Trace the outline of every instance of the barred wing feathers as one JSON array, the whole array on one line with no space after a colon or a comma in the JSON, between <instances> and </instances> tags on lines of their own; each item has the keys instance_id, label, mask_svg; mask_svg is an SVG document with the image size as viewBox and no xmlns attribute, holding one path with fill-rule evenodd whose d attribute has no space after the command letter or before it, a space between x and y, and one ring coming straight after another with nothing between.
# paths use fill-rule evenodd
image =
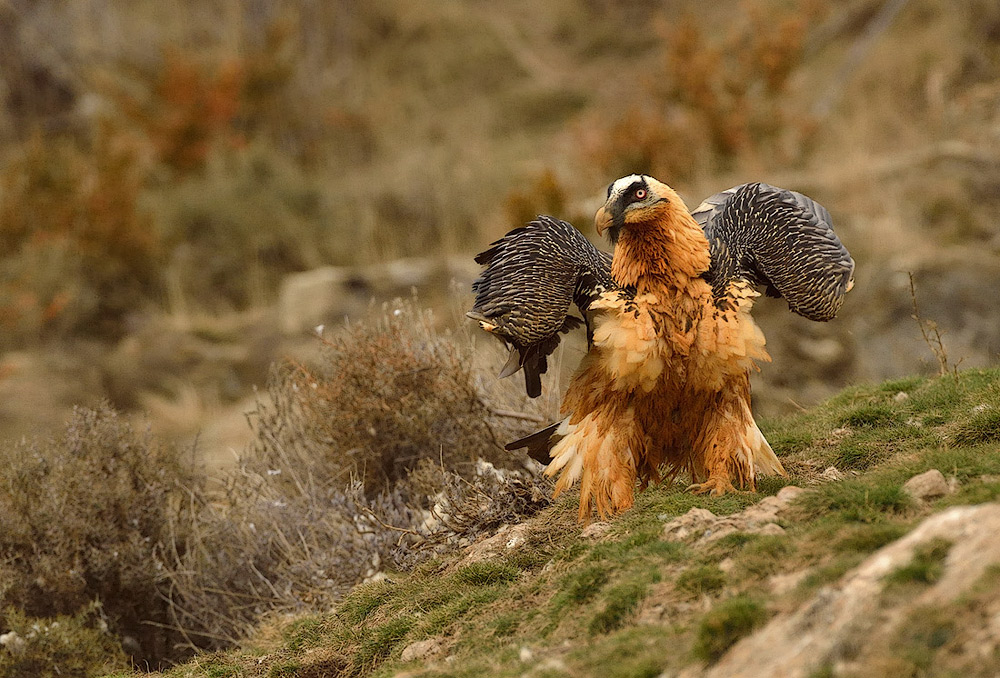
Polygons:
<instances>
[{"instance_id":1,"label":"barred wing feathers","mask_svg":"<svg viewBox=\"0 0 1000 678\"><path fill-rule=\"evenodd\" d=\"M487 267L472 285L476 297L474 306L466 315L479 322L481 327L512 347L510 357L500 374L501 379L524 369L526 388L529 396L536 397L541 393L540 375L547 371L547 358L560 342L560 334L582 325L584 321L570 314L570 305L575 303L585 318L591 302L603 292L618 287L610 275L611 255L597 249L581 232L566 222L547 216L540 216L528 225L513 230L476 257L476 262Z\"/></svg>"},{"instance_id":2,"label":"barred wing feathers","mask_svg":"<svg viewBox=\"0 0 1000 678\"><path fill-rule=\"evenodd\" d=\"M791 310L809 319L823 321L832 319L840 309L846 293L853 285L854 261L833 230L831 215L822 205L799 193L761 183L751 183L735 187L706 199L692 214L705 231L710 244L712 265L708 275L717 299L724 295L731 281L742 278L764 288L768 295L786 298Z\"/></svg>"}]
</instances>

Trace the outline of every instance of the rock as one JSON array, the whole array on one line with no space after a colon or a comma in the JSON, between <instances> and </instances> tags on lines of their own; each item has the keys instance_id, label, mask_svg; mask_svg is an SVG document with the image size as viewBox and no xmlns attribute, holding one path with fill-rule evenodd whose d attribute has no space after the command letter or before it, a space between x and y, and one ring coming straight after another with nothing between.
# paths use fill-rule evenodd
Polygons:
<instances>
[{"instance_id":1,"label":"rock","mask_svg":"<svg viewBox=\"0 0 1000 678\"><path fill-rule=\"evenodd\" d=\"M782 489L777 495L765 498L741 512L728 516L717 516L707 509L694 508L685 514L670 521L664 527L663 538L672 541L679 541L693 538L700 544L716 541L730 534L741 532L755 534L778 535L784 534L784 529L777 524L780 512L805 490L794 486L789 486Z\"/></svg>"},{"instance_id":2,"label":"rock","mask_svg":"<svg viewBox=\"0 0 1000 678\"><path fill-rule=\"evenodd\" d=\"M791 485L782 488L777 494L776 497L786 503L792 501L803 494L805 491L804 489L796 486Z\"/></svg>"},{"instance_id":3,"label":"rock","mask_svg":"<svg viewBox=\"0 0 1000 678\"><path fill-rule=\"evenodd\" d=\"M989 569L1000 565L1000 540L995 538L1000 529L1000 504L952 507L928 518L909 534L877 551L833 585L824 588L794 611L778 614L765 626L736 644L713 666L704 672L704 678L755 678L759 676L780 676L784 678L806 678L826 666L835 666L854 659L851 653L875 653L892 646L904 624L921 610L944 607L971 591ZM911 595L887 598L882 595L889 574L910 563L919 547L941 538L953 544L942 564L944 570L936 581Z\"/></svg>"},{"instance_id":4,"label":"rock","mask_svg":"<svg viewBox=\"0 0 1000 678\"><path fill-rule=\"evenodd\" d=\"M14 631L11 631L0 635L0 645L7 649L12 654L17 655L23 652L27 644L25 640Z\"/></svg>"},{"instance_id":5,"label":"rock","mask_svg":"<svg viewBox=\"0 0 1000 678\"><path fill-rule=\"evenodd\" d=\"M527 646L521 646L519 652L519 658L522 663L527 663L533 660L534 655L531 649Z\"/></svg>"},{"instance_id":6,"label":"rock","mask_svg":"<svg viewBox=\"0 0 1000 678\"><path fill-rule=\"evenodd\" d=\"M901 391L894 394L893 400L898 403L904 402L909 399L909 395L905 392Z\"/></svg>"},{"instance_id":7,"label":"rock","mask_svg":"<svg viewBox=\"0 0 1000 678\"><path fill-rule=\"evenodd\" d=\"M526 543L530 528L526 522L512 526L503 526L493 535L480 540L469 546L464 557L456 566L460 567L490 559L499 556L506 552L516 550Z\"/></svg>"},{"instance_id":8,"label":"rock","mask_svg":"<svg viewBox=\"0 0 1000 678\"><path fill-rule=\"evenodd\" d=\"M700 536L717 521L717 516L707 509L697 508L692 508L687 513L668 522L664 528L663 537L671 541L680 541L697 532Z\"/></svg>"},{"instance_id":9,"label":"rock","mask_svg":"<svg viewBox=\"0 0 1000 678\"><path fill-rule=\"evenodd\" d=\"M903 490L916 500L923 501L928 501L949 494L950 490L947 480L939 470L932 469L912 477L903 486Z\"/></svg>"},{"instance_id":10,"label":"rock","mask_svg":"<svg viewBox=\"0 0 1000 678\"><path fill-rule=\"evenodd\" d=\"M811 570L805 569L793 572L776 574L768 577L768 584L772 593L779 596L789 592L796 588L806 577Z\"/></svg>"},{"instance_id":11,"label":"rock","mask_svg":"<svg viewBox=\"0 0 1000 678\"><path fill-rule=\"evenodd\" d=\"M311 330L318 325L347 316L364 315L372 299L387 301L397 297L405 297L418 288L444 287L450 279L467 284L478 275L479 268L470 257L449 258L433 257L400 259L381 264L359 267L340 267L328 266L287 275L282 281L279 293L278 312L280 330L287 335L292 336Z\"/></svg>"},{"instance_id":12,"label":"rock","mask_svg":"<svg viewBox=\"0 0 1000 678\"><path fill-rule=\"evenodd\" d=\"M606 535L611 530L611 524L603 521L599 521L588 525L582 530L580 537L587 539L598 539Z\"/></svg>"},{"instance_id":13,"label":"rock","mask_svg":"<svg viewBox=\"0 0 1000 678\"><path fill-rule=\"evenodd\" d=\"M785 534L785 529L775 523L770 523L763 526L756 532L758 534L772 536L780 536Z\"/></svg>"},{"instance_id":14,"label":"rock","mask_svg":"<svg viewBox=\"0 0 1000 678\"><path fill-rule=\"evenodd\" d=\"M442 644L439 639L433 638L412 643L403 649L400 658L404 662L428 659L439 654L442 648Z\"/></svg>"}]
</instances>

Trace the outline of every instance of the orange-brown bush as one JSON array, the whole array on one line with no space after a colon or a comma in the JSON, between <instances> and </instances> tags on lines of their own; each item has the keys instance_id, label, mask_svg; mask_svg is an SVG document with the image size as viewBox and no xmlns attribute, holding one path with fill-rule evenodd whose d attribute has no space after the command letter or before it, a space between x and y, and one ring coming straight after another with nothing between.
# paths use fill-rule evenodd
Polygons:
<instances>
[{"instance_id":1,"label":"orange-brown bush","mask_svg":"<svg viewBox=\"0 0 1000 678\"><path fill-rule=\"evenodd\" d=\"M0 173L0 328L8 341L18 342L62 332L105 335L118 333L124 315L140 310L148 298L156 293L159 241L148 214L138 205L145 171L140 148L133 137L106 127L97 132L91 142L83 147L69 139L46 140L37 136L26 143Z\"/></svg>"},{"instance_id":2,"label":"orange-brown bush","mask_svg":"<svg viewBox=\"0 0 1000 678\"><path fill-rule=\"evenodd\" d=\"M820 16L820 4L805 0L792 5L742 3L743 20L729 22L729 28L719 36L705 29L701 20L690 14L675 22L661 24L662 65L639 91L643 96L626 107L623 115L609 124L594 118L583 120L577 131L584 159L614 177L627 172L648 172L688 180L695 169L723 169L737 159L759 163L772 154L784 163L801 161L815 126L808 113L787 97L789 78L802 60L807 27Z\"/></svg>"}]
</instances>

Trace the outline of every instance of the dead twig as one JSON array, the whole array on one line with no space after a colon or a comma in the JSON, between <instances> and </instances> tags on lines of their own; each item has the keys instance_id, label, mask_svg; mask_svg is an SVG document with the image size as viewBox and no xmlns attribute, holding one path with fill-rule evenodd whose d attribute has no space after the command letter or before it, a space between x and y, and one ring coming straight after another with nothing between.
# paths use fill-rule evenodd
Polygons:
<instances>
[{"instance_id":1,"label":"dead twig","mask_svg":"<svg viewBox=\"0 0 1000 678\"><path fill-rule=\"evenodd\" d=\"M917 323L923 339L934 355L938 362L939 376L943 376L951 373L957 382L958 379L958 366L962 360L950 367L946 346L943 341L943 336L935 321L922 318L920 314L916 295L914 278L912 272L908 272L911 300L913 312L911 316Z\"/></svg>"}]
</instances>

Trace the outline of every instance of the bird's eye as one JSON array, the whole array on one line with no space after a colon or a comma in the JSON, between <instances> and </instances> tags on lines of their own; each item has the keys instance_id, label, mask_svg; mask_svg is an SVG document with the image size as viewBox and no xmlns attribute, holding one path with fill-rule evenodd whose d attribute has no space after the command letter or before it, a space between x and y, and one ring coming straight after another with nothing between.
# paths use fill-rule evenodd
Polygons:
<instances>
[{"instance_id":1,"label":"bird's eye","mask_svg":"<svg viewBox=\"0 0 1000 678\"><path fill-rule=\"evenodd\" d=\"M640 188L635 191L634 195L636 200L641 200L645 198L648 192L644 189Z\"/></svg>"}]
</instances>

